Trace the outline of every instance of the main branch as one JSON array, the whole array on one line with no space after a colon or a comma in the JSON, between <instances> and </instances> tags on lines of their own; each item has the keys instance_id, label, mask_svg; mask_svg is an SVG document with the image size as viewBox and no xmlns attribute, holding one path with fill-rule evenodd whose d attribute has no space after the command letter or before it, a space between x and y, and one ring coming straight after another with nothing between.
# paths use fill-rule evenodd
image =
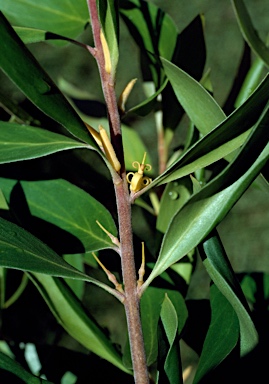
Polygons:
<instances>
[{"instance_id":1,"label":"main branch","mask_svg":"<svg viewBox=\"0 0 269 384\"><path fill-rule=\"evenodd\" d=\"M135 384L148 384L149 382L141 323L139 303L139 296L137 292L137 278L134 259L133 240L131 217L131 206L125 169L120 120L115 92L114 81L110 73L105 70L105 59L104 52L100 36L101 28L96 4L96 0L87 0L90 13L95 47L91 53L94 53L98 66L104 95L107 107L108 117L110 128L111 141L118 159L121 164L120 175L116 174L112 175L114 184L117 205L119 225L120 247L121 261L125 298L124 304L125 308L134 374Z\"/></svg>"}]
</instances>

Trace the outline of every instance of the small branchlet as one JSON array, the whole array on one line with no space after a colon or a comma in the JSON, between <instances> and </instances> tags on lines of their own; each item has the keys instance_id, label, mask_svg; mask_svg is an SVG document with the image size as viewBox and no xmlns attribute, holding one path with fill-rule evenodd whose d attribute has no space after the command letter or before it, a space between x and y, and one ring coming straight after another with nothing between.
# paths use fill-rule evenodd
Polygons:
<instances>
[{"instance_id":1,"label":"small branchlet","mask_svg":"<svg viewBox=\"0 0 269 384\"><path fill-rule=\"evenodd\" d=\"M114 285L116 290L123 294L124 294L124 291L122 287L122 284L118 283L118 282L114 274L111 273L104 265L95 254L93 251L92 254L93 256L97 262L101 267L106 274L109 281Z\"/></svg>"}]
</instances>

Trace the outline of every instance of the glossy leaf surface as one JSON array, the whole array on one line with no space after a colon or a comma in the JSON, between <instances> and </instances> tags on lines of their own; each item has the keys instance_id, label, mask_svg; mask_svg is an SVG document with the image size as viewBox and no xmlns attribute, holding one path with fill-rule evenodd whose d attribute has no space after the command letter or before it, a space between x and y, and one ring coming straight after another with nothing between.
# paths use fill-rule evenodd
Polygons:
<instances>
[{"instance_id":1,"label":"glossy leaf surface","mask_svg":"<svg viewBox=\"0 0 269 384\"><path fill-rule=\"evenodd\" d=\"M261 84L242 106L236 110L226 119L219 125L196 143L177 160L170 166L147 187L144 188L143 193L154 186L172 181L184 176L188 175L198 169L203 168L226 156L244 143L249 134L248 130L255 124L267 102L269 89L269 77L267 76Z\"/></svg>"},{"instance_id":2,"label":"glossy leaf surface","mask_svg":"<svg viewBox=\"0 0 269 384\"><path fill-rule=\"evenodd\" d=\"M82 32L86 24L89 20L89 15L86 1L82 0L77 0L75 6L71 0L61 0L60 2L56 2L53 0L49 0L36 2L35 0L14 0L10 1L0 0L0 9L13 25L42 29L74 38Z\"/></svg>"},{"instance_id":3,"label":"glossy leaf surface","mask_svg":"<svg viewBox=\"0 0 269 384\"><path fill-rule=\"evenodd\" d=\"M57 152L70 149L81 148L87 148L88 145L59 134L55 133L39 128L23 125L16 124L14 123L0 122L1 137L0 138L0 163L7 163L16 161L33 159L51 154Z\"/></svg>"},{"instance_id":4,"label":"glossy leaf surface","mask_svg":"<svg viewBox=\"0 0 269 384\"><path fill-rule=\"evenodd\" d=\"M0 11L0 38L3 43L1 47L0 63L0 67L7 75L22 91L34 104L53 119L64 126L68 131L81 140L90 144L93 148L97 148L96 144L89 134L83 122L60 91L55 84L39 64L34 57L21 41L18 36Z\"/></svg>"},{"instance_id":5,"label":"glossy leaf surface","mask_svg":"<svg viewBox=\"0 0 269 384\"><path fill-rule=\"evenodd\" d=\"M267 128L269 117L268 106L257 123L256 128L236 159L215 179L214 179L198 193L194 195L174 217L164 238L158 259L153 270L146 283L147 284L171 265L179 260L201 242L224 217L252 182L256 178L269 157L268 131Z\"/></svg>"}]
</instances>

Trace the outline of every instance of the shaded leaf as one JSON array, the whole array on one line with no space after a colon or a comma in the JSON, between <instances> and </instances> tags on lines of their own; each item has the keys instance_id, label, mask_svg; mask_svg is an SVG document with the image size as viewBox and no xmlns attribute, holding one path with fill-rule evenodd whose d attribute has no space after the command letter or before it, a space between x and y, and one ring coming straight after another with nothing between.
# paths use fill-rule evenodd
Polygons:
<instances>
[{"instance_id":1,"label":"shaded leaf","mask_svg":"<svg viewBox=\"0 0 269 384\"><path fill-rule=\"evenodd\" d=\"M107 360L119 368L128 373L121 360L121 357L105 334L96 323L85 311L81 303L62 280L41 274L35 273L30 275L32 280L42 295L53 314L62 327L76 340L89 350L101 357Z\"/></svg>"},{"instance_id":2,"label":"shaded leaf","mask_svg":"<svg viewBox=\"0 0 269 384\"><path fill-rule=\"evenodd\" d=\"M7 163L16 161L32 159L44 156L61 151L70 149L81 148L86 148L90 146L80 142L59 134L48 131L44 129L23 125L16 124L14 123L0 122L0 163Z\"/></svg>"},{"instance_id":3,"label":"shaded leaf","mask_svg":"<svg viewBox=\"0 0 269 384\"><path fill-rule=\"evenodd\" d=\"M83 190L63 179L54 179L56 180L32 181L34 182L22 181L21 185L30 210L31 215L51 223L75 236L82 244L86 252L95 251L107 248L113 248L114 246L110 239L96 223L97 219L112 235L117 236L117 229L111 215L105 207L90 195ZM3 190L9 202L12 185L11 180L0 179L0 186L3 186Z\"/></svg>"},{"instance_id":4,"label":"shaded leaf","mask_svg":"<svg viewBox=\"0 0 269 384\"><path fill-rule=\"evenodd\" d=\"M171 60L174 52L178 33L175 24L171 18L159 8L153 4L140 0L134 0L130 1L120 1L120 13L130 32L142 53L142 57L141 62L143 77L146 81L154 80L156 89L159 89L164 79L159 59L159 55ZM166 44L168 40L170 44Z\"/></svg>"},{"instance_id":5,"label":"shaded leaf","mask_svg":"<svg viewBox=\"0 0 269 384\"><path fill-rule=\"evenodd\" d=\"M145 347L147 359L147 365L149 366L157 361L158 351L158 323L159 323L162 304L167 294L168 295L174 307L178 317L176 333L180 334L185 324L187 317L187 310L184 299L178 291L167 289L152 287L148 287L141 299L141 317ZM132 367L129 343L125 349L123 359L124 363L128 368Z\"/></svg>"},{"instance_id":6,"label":"shaded leaf","mask_svg":"<svg viewBox=\"0 0 269 384\"><path fill-rule=\"evenodd\" d=\"M28 232L16 225L1 218L0 219L0 266L26 271L37 272L49 275L84 280L93 283L112 293L114 290L106 285L93 278L92 278L77 270L67 263L50 248Z\"/></svg>"},{"instance_id":7,"label":"shaded leaf","mask_svg":"<svg viewBox=\"0 0 269 384\"><path fill-rule=\"evenodd\" d=\"M269 50L265 43L261 40L256 31L253 25L249 14L243 0L231 0L235 11L241 31L245 39L251 48L256 54L261 59L262 59L266 66L269 67Z\"/></svg>"},{"instance_id":8,"label":"shaded leaf","mask_svg":"<svg viewBox=\"0 0 269 384\"><path fill-rule=\"evenodd\" d=\"M215 232L202 244L206 257L206 258L203 262L210 276L218 288L230 303L235 311L239 321L240 331L240 351L241 355L244 355L251 351L258 343L258 335L250 315L246 300L240 286L229 262L221 242L216 232Z\"/></svg>"},{"instance_id":9,"label":"shaded leaf","mask_svg":"<svg viewBox=\"0 0 269 384\"><path fill-rule=\"evenodd\" d=\"M89 144L96 149L97 145L89 134L83 122L64 96L59 90L51 79L38 63L34 57L22 42L0 11L0 38L2 42L0 60L0 67L7 75L22 91L34 104L53 119L64 126L71 133L76 137Z\"/></svg>"},{"instance_id":10,"label":"shaded leaf","mask_svg":"<svg viewBox=\"0 0 269 384\"><path fill-rule=\"evenodd\" d=\"M178 323L178 319L176 310L168 295L166 294L163 301L161 311L161 320L167 339L169 345L167 355L165 359L164 366L164 370L168 380L170 384L178 384L183 383L182 376L180 360L179 341L177 335ZM161 374L159 379L160 381Z\"/></svg>"},{"instance_id":11,"label":"shaded leaf","mask_svg":"<svg viewBox=\"0 0 269 384\"><path fill-rule=\"evenodd\" d=\"M4 370L8 371L12 373L16 376L20 378L21 380L27 384L43 384L47 383L48 384L52 384L52 383L46 380L40 378L33 375L27 371L18 363L8 356L1 352L0 353L0 368Z\"/></svg>"},{"instance_id":12,"label":"shaded leaf","mask_svg":"<svg viewBox=\"0 0 269 384\"><path fill-rule=\"evenodd\" d=\"M226 357L235 347L239 338L239 323L235 311L229 302L218 289L215 284L210 288L211 320L210 325L205 339L196 374L193 383L198 384L203 379L223 361Z\"/></svg>"}]
</instances>

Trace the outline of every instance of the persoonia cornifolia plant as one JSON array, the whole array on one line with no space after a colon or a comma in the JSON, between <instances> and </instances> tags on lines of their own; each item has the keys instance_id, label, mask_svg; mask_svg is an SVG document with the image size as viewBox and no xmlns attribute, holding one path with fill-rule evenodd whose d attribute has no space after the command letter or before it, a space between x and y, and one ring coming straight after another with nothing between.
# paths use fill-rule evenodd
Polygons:
<instances>
[{"instance_id":1,"label":"persoonia cornifolia plant","mask_svg":"<svg viewBox=\"0 0 269 384\"><path fill-rule=\"evenodd\" d=\"M5 321L9 308L15 308L31 288L36 287L57 321L71 338L84 347L82 355L91 361L96 355L100 357L98 373L93 373L94 366L89 364L84 379L80 379L79 369L64 368L84 383L101 382L110 371L110 382L161 383L174 384L188 382L186 367L181 364L184 344L189 344L199 355L198 365L192 373L192 383L225 382L233 373L228 369L244 359L258 344L258 336L246 299L224 250L217 227L234 205L252 184L268 190L265 171L269 155L269 79L265 73L269 63L269 50L255 31L249 13L242 0L232 0L227 6L233 9L247 47L240 66L233 93L231 93L224 112L212 95L209 72L205 70L206 51L204 36L204 17L199 15L184 29L179 32L172 18L149 1L139 0L17 1L0 0L0 67L26 97L23 103L5 96L5 84L10 85L2 74L0 135L1 189L0 245L2 330L1 375L6 372L26 383L55 382L69 382L67 376L56 379L43 364L39 372L31 372L16 361L10 340L5 334ZM25 44L41 42L43 48L48 39L54 51L71 48L78 56L83 54L99 78L94 75L83 91L63 79L53 81ZM209 316L205 332L201 326L202 313L191 322L187 307L187 292L199 257L211 279ZM111 314L116 307L119 339L113 341L94 315L89 313L92 292L99 297L100 305L111 297ZM191 344L191 335L199 335L200 345ZM17 324L22 320L24 311L15 313ZM88 110L81 107L82 99L88 100ZM120 34L119 25L124 26L125 35ZM128 53L120 48L123 40ZM136 68L134 76L128 66ZM130 94L138 89L136 98ZM256 55L250 62L250 52Z\"/></svg>"}]
</instances>

